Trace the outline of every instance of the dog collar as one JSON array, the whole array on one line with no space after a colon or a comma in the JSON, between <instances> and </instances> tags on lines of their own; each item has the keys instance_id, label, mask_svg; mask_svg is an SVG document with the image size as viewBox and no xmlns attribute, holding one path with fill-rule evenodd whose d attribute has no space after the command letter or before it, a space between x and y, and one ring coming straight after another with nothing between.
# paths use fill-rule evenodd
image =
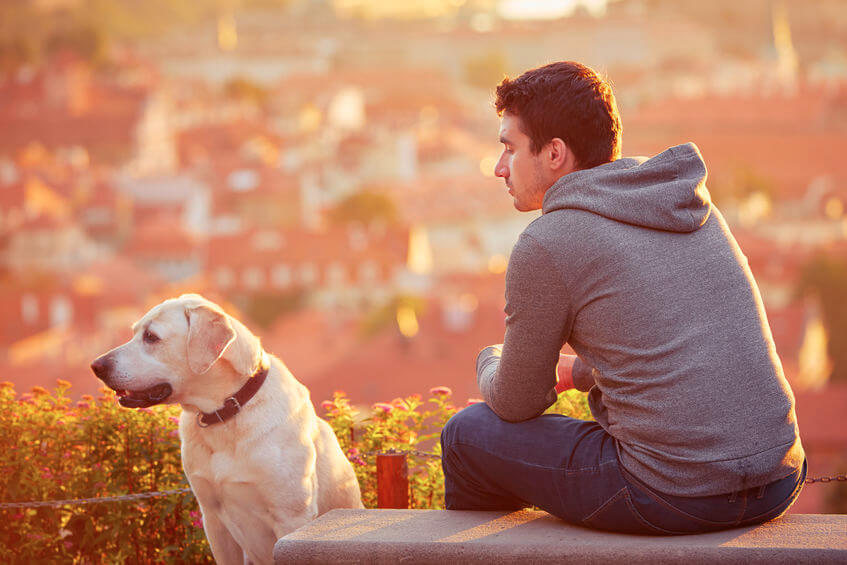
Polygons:
<instances>
[{"instance_id":1,"label":"dog collar","mask_svg":"<svg viewBox=\"0 0 847 565\"><path fill-rule=\"evenodd\" d=\"M259 368L236 393L226 399L222 407L210 413L199 412L197 417L198 425L203 428L207 427L214 424L222 423L236 415L242 408L258 391L266 379L269 372L269 364L263 363Z\"/></svg>"}]
</instances>

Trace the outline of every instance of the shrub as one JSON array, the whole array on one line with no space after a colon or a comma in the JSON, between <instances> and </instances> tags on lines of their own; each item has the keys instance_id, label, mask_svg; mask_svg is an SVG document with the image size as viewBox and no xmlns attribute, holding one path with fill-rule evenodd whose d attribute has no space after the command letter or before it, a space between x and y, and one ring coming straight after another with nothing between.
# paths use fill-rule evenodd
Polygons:
<instances>
[{"instance_id":1,"label":"shrub","mask_svg":"<svg viewBox=\"0 0 847 565\"><path fill-rule=\"evenodd\" d=\"M119 406L110 392L96 399L88 396L75 403L66 394L70 384L61 380L53 394L39 387L17 399L11 383L3 383L0 394L0 499L4 502L79 499L178 489L188 486L181 469L177 423L179 407L160 407L155 410L128 410ZM5 525L0 532L0 563L84 563L129 562L212 563L211 555L201 526L199 509L192 493L166 497L75 506L0 509L0 518Z\"/></svg>"},{"instance_id":2,"label":"shrub","mask_svg":"<svg viewBox=\"0 0 847 565\"><path fill-rule=\"evenodd\" d=\"M102 389L100 398L87 396L75 403L67 395L70 384L61 380L53 393L39 387L18 397L11 383L0 383L0 502L21 502L91 498L180 489L189 486L182 472L177 426L180 407L165 406L131 411L119 406L110 390ZM189 492L161 497L56 507L0 508L0 518L6 524L0 531L0 563L213 563L196 500ZM377 507L375 453L392 449L413 451L409 456L410 508L443 508L444 490L438 438L443 426L456 411L448 387L434 387L426 401L419 394L373 405L365 417L342 392L336 392L333 399L322 403L322 407L356 473L366 508ZM550 410L582 418L590 417L584 393L567 390Z\"/></svg>"},{"instance_id":3,"label":"shrub","mask_svg":"<svg viewBox=\"0 0 847 565\"><path fill-rule=\"evenodd\" d=\"M410 508L443 508L444 487L440 459L440 445L438 441L441 429L450 417L456 412L456 408L449 403L450 395L447 387L437 387L431 390L431 398L424 402L419 394L395 399L388 403L378 403L372 406L372 415L363 420L359 419L359 412L350 405L349 400L343 392L336 391L333 400L322 402L326 418L333 427L342 449L352 463L361 487L363 503L367 508L375 508L377 504L377 492L375 462L375 453L389 450L412 451L409 455ZM420 455L425 450L432 452L434 457Z\"/></svg>"}]
</instances>

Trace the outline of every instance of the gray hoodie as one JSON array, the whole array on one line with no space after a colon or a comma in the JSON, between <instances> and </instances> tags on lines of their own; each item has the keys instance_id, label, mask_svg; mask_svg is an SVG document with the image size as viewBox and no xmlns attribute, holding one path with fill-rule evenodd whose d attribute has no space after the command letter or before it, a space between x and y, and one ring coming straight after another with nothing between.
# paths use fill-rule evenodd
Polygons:
<instances>
[{"instance_id":1,"label":"gray hoodie","mask_svg":"<svg viewBox=\"0 0 847 565\"><path fill-rule=\"evenodd\" d=\"M594 418L616 441L622 466L655 490L678 496L709 496L762 485L787 476L802 465L804 458L794 411L794 399L778 358L758 289L746 260L705 186L706 168L697 147L691 143L671 148L652 158L623 159L561 177L545 194L541 216L527 227L513 249L506 275L506 331L503 345L486 348L477 359L477 382L487 404L504 420L519 421L538 416L555 401L556 369L560 350L567 341L580 357L574 368L575 387L588 392Z\"/></svg>"}]
</instances>

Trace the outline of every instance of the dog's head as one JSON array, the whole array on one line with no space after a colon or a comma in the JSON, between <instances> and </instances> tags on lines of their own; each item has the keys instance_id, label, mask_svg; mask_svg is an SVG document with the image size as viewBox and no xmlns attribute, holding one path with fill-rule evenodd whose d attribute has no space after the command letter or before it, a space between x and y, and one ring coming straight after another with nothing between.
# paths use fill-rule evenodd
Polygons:
<instances>
[{"instance_id":1,"label":"dog's head","mask_svg":"<svg viewBox=\"0 0 847 565\"><path fill-rule=\"evenodd\" d=\"M133 336L131 340L99 357L91 365L93 372L109 387L117 392L120 404L125 407L140 408L162 403L177 403L194 406L202 410L214 410L221 399L231 394L244 375L250 375L261 360L262 352L258 339L236 320L228 315L217 305L196 294L189 294L167 300L153 308L133 325Z\"/></svg>"}]
</instances>

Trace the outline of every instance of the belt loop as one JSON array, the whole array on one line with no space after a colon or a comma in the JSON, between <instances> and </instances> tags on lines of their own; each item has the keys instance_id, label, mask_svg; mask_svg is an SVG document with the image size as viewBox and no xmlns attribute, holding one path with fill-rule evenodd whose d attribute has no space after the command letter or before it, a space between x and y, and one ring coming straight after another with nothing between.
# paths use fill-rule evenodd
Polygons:
<instances>
[{"instance_id":1,"label":"belt loop","mask_svg":"<svg viewBox=\"0 0 847 565\"><path fill-rule=\"evenodd\" d=\"M764 496L766 487L768 485L762 485L759 489L756 498L757 500L761 500Z\"/></svg>"}]
</instances>

